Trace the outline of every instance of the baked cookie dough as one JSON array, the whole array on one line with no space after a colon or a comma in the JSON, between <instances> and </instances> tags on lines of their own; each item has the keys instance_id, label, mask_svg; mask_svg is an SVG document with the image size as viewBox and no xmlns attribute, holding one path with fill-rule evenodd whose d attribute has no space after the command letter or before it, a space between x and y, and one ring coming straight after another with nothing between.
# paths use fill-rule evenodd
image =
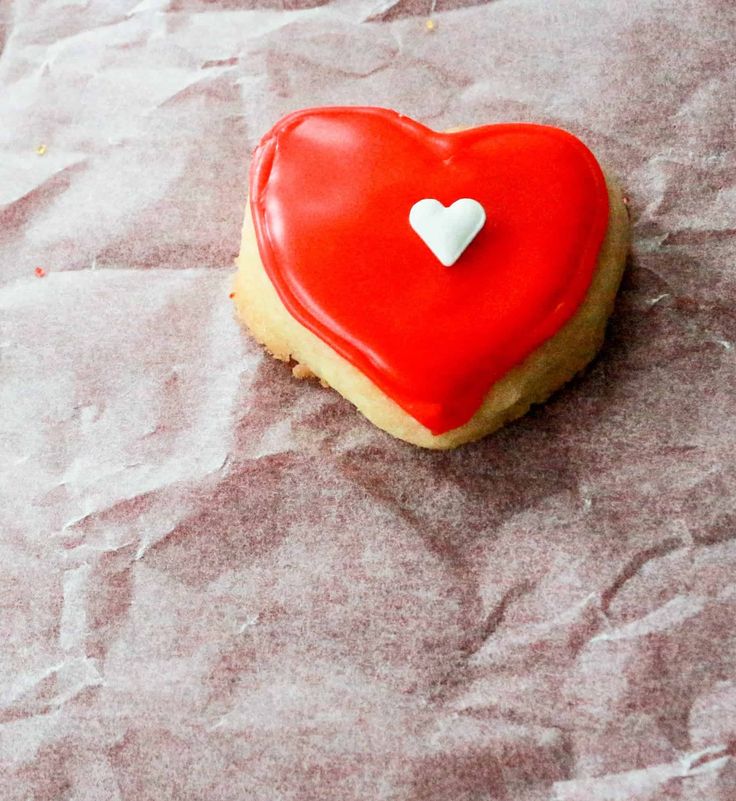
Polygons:
<instances>
[{"instance_id":1,"label":"baked cookie dough","mask_svg":"<svg viewBox=\"0 0 736 801\"><path fill-rule=\"evenodd\" d=\"M514 124L438 133L390 110L367 108L307 109L284 118L263 138L254 155L234 292L237 315L275 358L295 361L294 376L316 377L339 392L376 425L399 439L427 448L448 449L484 436L542 402L584 367L599 350L620 281L628 247L628 214L618 185L603 173L589 150L571 134L545 126Z\"/></svg>"}]
</instances>

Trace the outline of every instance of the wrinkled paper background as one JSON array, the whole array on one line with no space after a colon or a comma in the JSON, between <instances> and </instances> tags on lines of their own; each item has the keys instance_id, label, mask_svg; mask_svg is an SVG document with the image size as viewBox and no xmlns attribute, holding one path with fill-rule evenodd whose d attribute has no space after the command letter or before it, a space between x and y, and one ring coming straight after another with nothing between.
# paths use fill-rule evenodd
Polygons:
<instances>
[{"instance_id":1,"label":"wrinkled paper background","mask_svg":"<svg viewBox=\"0 0 736 801\"><path fill-rule=\"evenodd\" d=\"M0 795L4 801L287 801L635 801L736 799L736 147L736 5L729 0L607 2L438 0L434 33L425 28L431 3L371 0L0 0L0 399L2 492L0 542ZM627 187L634 223L633 252L604 352L589 371L544 407L486 441L449 453L422 452L376 431L333 392L291 378L287 367L268 358L234 323L228 294L239 237L250 148L279 115L320 103L393 106L436 128L509 120L539 121L566 127L584 139Z\"/></svg>"}]
</instances>

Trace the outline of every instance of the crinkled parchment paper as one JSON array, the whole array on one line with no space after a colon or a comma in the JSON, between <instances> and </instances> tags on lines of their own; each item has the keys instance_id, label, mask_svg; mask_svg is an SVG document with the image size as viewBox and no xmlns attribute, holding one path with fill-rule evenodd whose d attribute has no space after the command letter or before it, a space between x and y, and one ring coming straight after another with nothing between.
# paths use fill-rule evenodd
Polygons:
<instances>
[{"instance_id":1,"label":"crinkled parchment paper","mask_svg":"<svg viewBox=\"0 0 736 801\"><path fill-rule=\"evenodd\" d=\"M4 801L635 801L736 799L736 8L731 0L604 2L526 0L409 2L288 0L1 0L0 5L0 516L0 795ZM228 296L244 201L249 149L284 112L320 103L392 106L436 128L516 119L561 125L583 138L626 186L634 223L633 252L605 349L589 370L540 410L481 443L448 454L419 451L378 432L333 392L291 378L287 367L270 359L235 325Z\"/></svg>"}]
</instances>

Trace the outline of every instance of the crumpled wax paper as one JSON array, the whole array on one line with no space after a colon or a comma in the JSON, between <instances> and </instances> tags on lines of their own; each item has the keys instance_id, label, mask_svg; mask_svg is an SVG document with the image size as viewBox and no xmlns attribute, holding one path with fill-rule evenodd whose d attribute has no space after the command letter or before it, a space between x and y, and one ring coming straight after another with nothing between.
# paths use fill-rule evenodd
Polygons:
<instances>
[{"instance_id":1,"label":"crumpled wax paper","mask_svg":"<svg viewBox=\"0 0 736 801\"><path fill-rule=\"evenodd\" d=\"M291 0L4 0L0 5L0 493L0 797L5 801L638 801L736 800L736 139L736 6L729 0L582 2L531 0L404 2ZM589 370L543 407L489 439L450 453L425 453L376 430L334 392L295 379L237 327L228 297L245 196L249 151L263 132L287 111L320 103L392 106L436 128L513 120L553 123L580 135L625 185L634 224L632 254L604 350Z\"/></svg>"}]
</instances>

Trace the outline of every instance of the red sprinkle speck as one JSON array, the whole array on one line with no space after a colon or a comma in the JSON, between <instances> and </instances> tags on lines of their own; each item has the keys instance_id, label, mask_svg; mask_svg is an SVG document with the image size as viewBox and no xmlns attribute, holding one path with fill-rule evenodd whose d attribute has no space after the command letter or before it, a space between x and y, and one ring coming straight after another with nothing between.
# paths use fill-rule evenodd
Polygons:
<instances>
[{"instance_id":1,"label":"red sprinkle speck","mask_svg":"<svg viewBox=\"0 0 736 801\"><path fill-rule=\"evenodd\" d=\"M229 298L231 298L231 299L235 297L235 292L230 292L229 294Z\"/></svg>"},{"instance_id":2,"label":"red sprinkle speck","mask_svg":"<svg viewBox=\"0 0 736 801\"><path fill-rule=\"evenodd\" d=\"M43 277L46 275L46 271L42 268L40 267L36 267L34 272L37 277Z\"/></svg>"}]
</instances>

